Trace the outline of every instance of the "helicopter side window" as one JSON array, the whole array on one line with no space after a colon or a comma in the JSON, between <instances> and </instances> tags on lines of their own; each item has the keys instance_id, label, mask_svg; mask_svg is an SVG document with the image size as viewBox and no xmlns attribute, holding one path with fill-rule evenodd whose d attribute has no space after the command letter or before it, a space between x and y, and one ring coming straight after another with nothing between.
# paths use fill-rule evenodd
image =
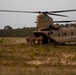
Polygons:
<instances>
[{"instance_id":1,"label":"helicopter side window","mask_svg":"<svg viewBox=\"0 0 76 75\"><path fill-rule=\"evenodd\" d=\"M60 33L58 35L60 38Z\"/></svg>"},{"instance_id":2,"label":"helicopter side window","mask_svg":"<svg viewBox=\"0 0 76 75\"><path fill-rule=\"evenodd\" d=\"M50 32L48 32L48 35L50 35Z\"/></svg>"},{"instance_id":3,"label":"helicopter side window","mask_svg":"<svg viewBox=\"0 0 76 75\"><path fill-rule=\"evenodd\" d=\"M65 33L62 34L65 36L67 36L67 34Z\"/></svg>"},{"instance_id":4,"label":"helicopter side window","mask_svg":"<svg viewBox=\"0 0 76 75\"><path fill-rule=\"evenodd\" d=\"M48 28L53 29L53 26L51 25L48 26L50 27Z\"/></svg>"},{"instance_id":5,"label":"helicopter side window","mask_svg":"<svg viewBox=\"0 0 76 75\"><path fill-rule=\"evenodd\" d=\"M73 32L71 32L71 35L73 35Z\"/></svg>"},{"instance_id":6,"label":"helicopter side window","mask_svg":"<svg viewBox=\"0 0 76 75\"><path fill-rule=\"evenodd\" d=\"M51 30L51 34L53 34L53 32Z\"/></svg>"}]
</instances>

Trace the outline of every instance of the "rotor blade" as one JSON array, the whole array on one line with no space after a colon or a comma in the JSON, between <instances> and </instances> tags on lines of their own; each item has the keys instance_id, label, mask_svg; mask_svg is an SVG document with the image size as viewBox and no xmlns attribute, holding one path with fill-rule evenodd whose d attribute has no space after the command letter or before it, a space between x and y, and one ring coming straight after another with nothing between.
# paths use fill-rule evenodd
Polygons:
<instances>
[{"instance_id":1,"label":"rotor blade","mask_svg":"<svg viewBox=\"0 0 76 75\"><path fill-rule=\"evenodd\" d=\"M72 22L76 22L76 20L69 20L67 21L54 21L54 23L61 23Z\"/></svg>"},{"instance_id":2,"label":"rotor blade","mask_svg":"<svg viewBox=\"0 0 76 75\"><path fill-rule=\"evenodd\" d=\"M67 10L55 11L51 11L48 13L58 13L65 12L69 12L76 11L76 9L71 9L73 10Z\"/></svg>"},{"instance_id":3,"label":"rotor blade","mask_svg":"<svg viewBox=\"0 0 76 75\"><path fill-rule=\"evenodd\" d=\"M23 13L40 13L40 10L39 12L29 11L22 11L10 10L0 10L0 12L12 12Z\"/></svg>"},{"instance_id":4,"label":"rotor blade","mask_svg":"<svg viewBox=\"0 0 76 75\"><path fill-rule=\"evenodd\" d=\"M64 17L68 17L69 16L57 14L50 13L48 12L49 15L52 15Z\"/></svg>"}]
</instances>

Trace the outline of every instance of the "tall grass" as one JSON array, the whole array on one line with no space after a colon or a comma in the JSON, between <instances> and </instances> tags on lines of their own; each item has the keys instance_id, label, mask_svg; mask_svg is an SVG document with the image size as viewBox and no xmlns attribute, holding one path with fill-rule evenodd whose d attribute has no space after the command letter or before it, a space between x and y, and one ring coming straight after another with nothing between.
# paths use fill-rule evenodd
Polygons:
<instances>
[{"instance_id":1,"label":"tall grass","mask_svg":"<svg viewBox=\"0 0 76 75\"><path fill-rule=\"evenodd\" d=\"M35 46L31 46L27 45L27 46L24 44L8 44L3 43L1 44L0 45L0 75L76 75L76 46L58 46L56 47L52 45L47 45L37 46L39 45Z\"/></svg>"}]
</instances>

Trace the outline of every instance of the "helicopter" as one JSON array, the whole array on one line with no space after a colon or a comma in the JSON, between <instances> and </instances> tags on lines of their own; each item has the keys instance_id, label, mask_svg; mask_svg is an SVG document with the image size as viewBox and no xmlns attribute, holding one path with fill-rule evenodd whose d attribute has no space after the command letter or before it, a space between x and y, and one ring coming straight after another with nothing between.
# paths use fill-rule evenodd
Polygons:
<instances>
[{"instance_id":1,"label":"helicopter","mask_svg":"<svg viewBox=\"0 0 76 75\"><path fill-rule=\"evenodd\" d=\"M36 39L37 38L41 36L43 37L42 43L45 44L52 43L57 44L61 44L73 42L76 42L76 28L71 28L73 27L69 28L60 28L60 25L58 24L53 24L56 23L61 23L72 22L76 22L76 20L61 21L53 21L53 18L48 15L52 15L64 17L69 17L65 15L62 15L59 13L68 12L76 11L76 9L71 9L73 10L67 10L53 11L47 11L43 12L39 11L22 11L8 10L0 10L0 12L10 12L25 13L39 13L39 16L38 14L37 19L35 23L36 23L36 29L33 33L35 37L36 35Z\"/></svg>"}]
</instances>

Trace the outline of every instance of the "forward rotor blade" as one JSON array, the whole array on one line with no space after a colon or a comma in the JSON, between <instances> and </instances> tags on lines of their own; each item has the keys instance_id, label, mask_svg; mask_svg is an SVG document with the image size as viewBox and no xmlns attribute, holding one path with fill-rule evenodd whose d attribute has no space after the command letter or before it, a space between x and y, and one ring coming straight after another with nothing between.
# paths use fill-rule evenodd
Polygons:
<instances>
[{"instance_id":1,"label":"forward rotor blade","mask_svg":"<svg viewBox=\"0 0 76 75\"><path fill-rule=\"evenodd\" d=\"M69 20L67 21L54 21L54 23L61 23L72 22L76 22L76 20Z\"/></svg>"},{"instance_id":2,"label":"forward rotor blade","mask_svg":"<svg viewBox=\"0 0 76 75\"><path fill-rule=\"evenodd\" d=\"M0 12L12 12L23 13L38 13L40 12L28 11L22 11L10 10L0 10Z\"/></svg>"},{"instance_id":3,"label":"forward rotor blade","mask_svg":"<svg viewBox=\"0 0 76 75\"><path fill-rule=\"evenodd\" d=\"M68 17L69 16L57 14L50 13L48 12L49 15L52 15L64 17Z\"/></svg>"},{"instance_id":4,"label":"forward rotor blade","mask_svg":"<svg viewBox=\"0 0 76 75\"><path fill-rule=\"evenodd\" d=\"M13 12L26 13L41 13L43 12L37 11L22 11L10 10L0 10L0 12ZM54 11L44 12L47 13L51 14L54 13L58 13L65 12L69 12L76 11L76 9L71 9L73 10L64 10L58 11Z\"/></svg>"},{"instance_id":5,"label":"forward rotor blade","mask_svg":"<svg viewBox=\"0 0 76 75\"><path fill-rule=\"evenodd\" d=\"M76 11L76 9L71 9L73 10L67 10L55 11L51 11L48 13L58 13L65 12L69 12Z\"/></svg>"}]
</instances>

